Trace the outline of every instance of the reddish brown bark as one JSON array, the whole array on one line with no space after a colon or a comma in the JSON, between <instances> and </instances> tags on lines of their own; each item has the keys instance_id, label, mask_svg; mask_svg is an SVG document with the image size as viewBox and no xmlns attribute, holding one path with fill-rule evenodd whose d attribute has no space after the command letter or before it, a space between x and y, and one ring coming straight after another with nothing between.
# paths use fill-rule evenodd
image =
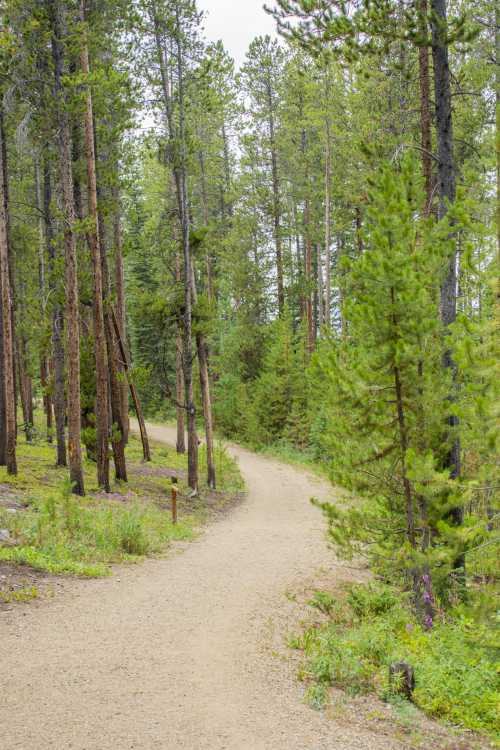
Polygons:
<instances>
[{"instance_id":1,"label":"reddish brown bark","mask_svg":"<svg viewBox=\"0 0 500 750\"><path fill-rule=\"evenodd\" d=\"M98 485L106 491L110 491L109 472L109 419L108 374L109 367L104 318L101 243L100 245L95 149L92 94L88 79L90 72L88 48L86 36L84 32L80 54L80 62L82 73L87 80L86 87L86 99L84 117L85 149L87 172L88 210L92 228L86 233L92 260L93 276L93 322L96 370L96 402L95 406L96 424L97 472ZM80 20L85 24L85 9L83 0L80 5Z\"/></svg>"}]
</instances>

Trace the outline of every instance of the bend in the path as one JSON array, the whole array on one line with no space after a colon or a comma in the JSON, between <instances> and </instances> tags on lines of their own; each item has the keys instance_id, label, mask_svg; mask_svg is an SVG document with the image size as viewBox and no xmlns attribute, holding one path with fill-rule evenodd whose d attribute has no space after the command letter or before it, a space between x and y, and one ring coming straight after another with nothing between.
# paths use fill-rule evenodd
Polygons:
<instances>
[{"instance_id":1,"label":"bend in the path","mask_svg":"<svg viewBox=\"0 0 500 750\"><path fill-rule=\"evenodd\" d=\"M17 617L12 613L2 621L1 651L3 690L0 705L1 747L7 750L129 750L352 750L402 747L361 728L336 724L304 704L293 666L275 656L272 649L283 641L285 591L291 591L313 571L333 564L331 552L326 548L322 517L309 503L310 495L326 496L331 489L304 472L233 446L248 488L248 499L224 518L208 527L197 541L185 547L181 553L126 569L110 580L78 583L73 592L45 605L25 610L27 616ZM173 434L168 428L149 426L151 438L170 442Z\"/></svg>"}]
</instances>

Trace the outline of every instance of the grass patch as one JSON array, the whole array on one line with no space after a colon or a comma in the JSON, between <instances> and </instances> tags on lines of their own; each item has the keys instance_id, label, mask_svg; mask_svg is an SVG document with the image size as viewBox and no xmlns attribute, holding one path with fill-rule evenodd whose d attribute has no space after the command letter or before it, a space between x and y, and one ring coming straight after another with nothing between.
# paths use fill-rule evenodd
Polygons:
<instances>
[{"instance_id":1,"label":"grass patch","mask_svg":"<svg viewBox=\"0 0 500 750\"><path fill-rule=\"evenodd\" d=\"M326 703L329 686L341 687L350 695L373 693L386 700L402 702L389 680L389 664L406 660L415 670L416 686L413 696L414 704L431 716L448 721L458 726L499 736L499 686L497 634L493 614L484 612L481 620L477 612L463 607L438 620L431 631L424 631L415 620L405 595L388 585L353 585L343 596L317 593L310 604L322 613L326 620L293 639L290 646L304 650L305 660L300 677L309 682L308 695L311 702L317 709Z\"/></svg>"},{"instance_id":2,"label":"grass patch","mask_svg":"<svg viewBox=\"0 0 500 750\"><path fill-rule=\"evenodd\" d=\"M34 500L25 512L14 514L0 512L0 522L4 528L8 528L17 546L0 547L0 560L28 565L35 569L57 574L72 574L90 577L104 576L109 572L109 564L138 558L161 552L173 539L189 539L192 535L192 524L190 519L181 520L175 527L166 512L155 506L135 503L130 507L93 498L79 498L70 494L68 489Z\"/></svg>"},{"instance_id":3,"label":"grass patch","mask_svg":"<svg viewBox=\"0 0 500 750\"><path fill-rule=\"evenodd\" d=\"M127 451L129 483L113 482L110 495L100 492L97 486L95 463L84 461L85 484L88 495L83 499L70 494L66 469L55 468L55 447L39 438L29 445L20 434L18 448L18 475L12 478L0 466L0 528L10 531L10 541L5 545L0 545L0 561L28 566L48 573L95 577L109 575L111 563L133 561L163 552L172 541L192 539L197 523L206 518L205 499L208 495L203 486L203 477L206 470L206 455L204 449L200 449L200 497L193 501L188 499L186 483L187 456L177 454L174 448L152 444L152 462L145 464L142 460L142 446L138 439L131 435ZM244 486L236 463L229 455L222 444L217 443L215 459L222 504ZM178 476L180 493L179 522L173 526L169 513L171 481L173 475ZM9 502L16 504L15 513L9 507Z\"/></svg>"},{"instance_id":4,"label":"grass patch","mask_svg":"<svg viewBox=\"0 0 500 750\"><path fill-rule=\"evenodd\" d=\"M29 586L15 590L5 591L0 590L0 601L6 604L11 603L21 603L30 601L38 597L39 593L37 587L33 586Z\"/></svg>"}]
</instances>

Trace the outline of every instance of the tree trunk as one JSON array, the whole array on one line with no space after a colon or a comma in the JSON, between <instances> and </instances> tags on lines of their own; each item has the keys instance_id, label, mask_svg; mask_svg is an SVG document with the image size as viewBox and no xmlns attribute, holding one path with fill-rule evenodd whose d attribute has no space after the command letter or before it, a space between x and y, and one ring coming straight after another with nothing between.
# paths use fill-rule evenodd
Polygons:
<instances>
[{"instance_id":1,"label":"tree trunk","mask_svg":"<svg viewBox=\"0 0 500 750\"><path fill-rule=\"evenodd\" d=\"M432 138L430 92L429 51L429 47L424 41L428 34L427 7L427 0L419 0L419 19L420 31L423 38L418 50L419 58L420 113L421 144L422 152L422 168L425 184L426 202L425 209L427 216L432 212L433 190L432 157Z\"/></svg>"},{"instance_id":2,"label":"tree trunk","mask_svg":"<svg viewBox=\"0 0 500 750\"><path fill-rule=\"evenodd\" d=\"M168 73L163 48L161 29L155 7L153 2L152 11L156 46L162 83L162 91L172 156L172 167L175 179L179 218L181 229L183 265L184 295L183 328L183 367L188 436L188 483L191 489L196 492L198 488L198 439L196 431L196 409L194 401L193 374L192 308L191 252L190 241L190 225L188 199L186 165L187 160L186 147L184 87L184 67L179 8L175 7L176 28L174 33L176 49L179 119L176 125L173 115Z\"/></svg>"},{"instance_id":3,"label":"tree trunk","mask_svg":"<svg viewBox=\"0 0 500 750\"><path fill-rule=\"evenodd\" d=\"M450 74L446 34L447 30L446 0L432 0L432 13L431 18L436 110L436 122L438 149L438 171L439 201L438 216L441 220L447 215L449 205L454 203L456 195L456 180L453 147L453 131ZM446 329L456 321L457 287L457 249L456 242L448 262L446 273L441 289L441 319ZM453 478L458 478L460 474L460 444L458 438L454 438L447 464ZM443 359L444 367L453 371L456 381L456 369L450 349L446 349ZM464 513L458 507L452 515L457 523L462 523ZM452 415L448 421L451 429L457 428L458 419Z\"/></svg>"},{"instance_id":4,"label":"tree trunk","mask_svg":"<svg viewBox=\"0 0 500 750\"><path fill-rule=\"evenodd\" d=\"M185 444L185 408L184 379L182 349L182 324L179 323L176 339L176 414L177 436L176 445L177 453L184 454L186 449ZM176 283L181 284L181 273L179 256L176 253Z\"/></svg>"},{"instance_id":5,"label":"tree trunk","mask_svg":"<svg viewBox=\"0 0 500 750\"><path fill-rule=\"evenodd\" d=\"M43 392L43 404L46 421L46 433L47 441L49 444L53 442L53 411L52 400L49 389L49 369L47 356L43 352L40 359L40 381Z\"/></svg>"},{"instance_id":6,"label":"tree trunk","mask_svg":"<svg viewBox=\"0 0 500 750\"><path fill-rule=\"evenodd\" d=\"M75 224L75 210L70 131L62 80L64 73L64 54L61 42L63 27L60 0L53 0L51 7L53 12L52 27L52 51L54 62L54 88L58 133L59 164L63 207L65 216L64 227L67 340L68 374L67 404L68 422L68 445L70 476L73 492L80 495L84 495L84 485L81 444L80 357L79 304Z\"/></svg>"},{"instance_id":7,"label":"tree trunk","mask_svg":"<svg viewBox=\"0 0 500 750\"><path fill-rule=\"evenodd\" d=\"M111 307L111 317L118 347L125 369L132 398L134 405L139 426L143 450L143 459L147 462L151 461L151 455L145 422L138 394L134 384L130 376L130 363L124 343L121 338L118 320L115 311Z\"/></svg>"},{"instance_id":8,"label":"tree trunk","mask_svg":"<svg viewBox=\"0 0 500 750\"><path fill-rule=\"evenodd\" d=\"M12 321L12 298L9 249L8 212L8 201L5 189L6 161L5 135L3 121L3 101L0 105L0 252L0 304L2 311L1 319L2 327L2 352L3 366L2 370L3 380L3 407L5 414L3 427L5 432L4 445L5 454L4 456L8 474L17 475L16 442L15 382L14 342L14 333Z\"/></svg>"},{"instance_id":9,"label":"tree trunk","mask_svg":"<svg viewBox=\"0 0 500 750\"><path fill-rule=\"evenodd\" d=\"M279 176L278 163L272 93L270 84L268 81L267 90L269 112L268 125L269 123L272 176L273 206L273 214L277 277L278 309L280 316L283 314L285 302L283 271L282 244L281 229L281 203L279 189Z\"/></svg>"},{"instance_id":10,"label":"tree trunk","mask_svg":"<svg viewBox=\"0 0 500 750\"><path fill-rule=\"evenodd\" d=\"M331 132L330 121L327 117L326 124L326 156L325 179L325 308L324 323L329 329L331 326Z\"/></svg>"},{"instance_id":11,"label":"tree trunk","mask_svg":"<svg viewBox=\"0 0 500 750\"><path fill-rule=\"evenodd\" d=\"M204 335L197 331L196 338L199 368L199 372L205 427L207 462L207 483L209 488L216 489L216 476L214 456L214 448L213 419L210 386L208 359L208 351ZM193 302L196 306L197 300L196 280L194 274L194 269L192 264L191 272L193 296Z\"/></svg>"},{"instance_id":12,"label":"tree trunk","mask_svg":"<svg viewBox=\"0 0 500 750\"><path fill-rule=\"evenodd\" d=\"M52 319L52 345L54 369L54 389L53 400L56 429L56 466L61 467L67 466L66 442L66 433L65 429L66 417L65 372L64 333L64 320L62 306L58 300L59 291L56 276L57 247L54 238L51 204L52 200L51 172L49 162L45 158L43 170L43 208L45 241L47 249L49 264L49 286L53 302Z\"/></svg>"},{"instance_id":13,"label":"tree trunk","mask_svg":"<svg viewBox=\"0 0 500 750\"><path fill-rule=\"evenodd\" d=\"M3 337L3 317L1 299L1 285L0 288L0 466L6 466L6 437L5 384L5 365L3 353L4 352Z\"/></svg>"},{"instance_id":14,"label":"tree trunk","mask_svg":"<svg viewBox=\"0 0 500 750\"><path fill-rule=\"evenodd\" d=\"M125 289L122 232L121 230L120 203L119 189L115 186L112 190L114 204L113 225L114 247L115 277L116 301L116 311L121 340L126 344L127 340L127 335L125 297ZM128 388L125 367L119 359L117 364L120 382L122 418L125 442L128 442L129 428L129 403Z\"/></svg>"},{"instance_id":15,"label":"tree trunk","mask_svg":"<svg viewBox=\"0 0 500 750\"><path fill-rule=\"evenodd\" d=\"M496 74L495 78L496 92L496 158L497 180L497 204L496 208L497 224L498 258L498 263L500 266L500 7L497 3L495 11L495 52ZM500 274L497 280L497 323L500 327Z\"/></svg>"},{"instance_id":16,"label":"tree trunk","mask_svg":"<svg viewBox=\"0 0 500 750\"><path fill-rule=\"evenodd\" d=\"M86 104L84 116L85 148L87 171L88 210L92 225L86 236L91 254L93 271L93 319L96 373L96 404L95 408L96 420L97 473L98 486L110 492L109 467L109 418L108 375L109 367L104 318L102 264L97 197L97 185L92 95L88 79L90 74L88 48L86 33L84 31L80 56L80 65L86 84ZM85 25L85 11L84 0L80 2L80 21Z\"/></svg>"},{"instance_id":17,"label":"tree trunk","mask_svg":"<svg viewBox=\"0 0 500 750\"><path fill-rule=\"evenodd\" d=\"M41 173L39 160L35 159L35 175L36 201L39 217L39 241L38 245L39 271L38 275L39 279L40 311L42 320L46 320L47 292L46 255L45 230L45 225L43 213L43 191ZM52 400L49 389L49 369L47 353L47 346L44 340L40 350L40 367L39 371L41 384L43 393L43 406L46 419L46 436L48 444L53 442L52 427Z\"/></svg>"},{"instance_id":18,"label":"tree trunk","mask_svg":"<svg viewBox=\"0 0 500 750\"><path fill-rule=\"evenodd\" d=\"M17 357L17 366L19 390L23 419L23 428L27 443L31 443L33 438L33 425L34 421L33 406L32 380L27 371L26 342L22 337L17 343L16 349Z\"/></svg>"},{"instance_id":19,"label":"tree trunk","mask_svg":"<svg viewBox=\"0 0 500 750\"><path fill-rule=\"evenodd\" d=\"M307 332L307 349L310 354L314 351L314 331L313 310L311 289L312 275L312 242L310 236L310 203L309 198L306 198L304 212L304 233L305 255L305 276L304 280L305 286L305 312Z\"/></svg>"},{"instance_id":20,"label":"tree trunk","mask_svg":"<svg viewBox=\"0 0 500 750\"><path fill-rule=\"evenodd\" d=\"M181 225L184 267L184 284L185 288L184 303L184 350L183 354L184 364L185 391L188 421L188 483L190 488L196 492L198 488L198 438L196 430L196 410L194 401L193 372L192 319L192 309L193 293L191 267L190 228L188 202L186 165L186 144L185 121L183 56L179 15L179 11L176 6L176 19L177 23L176 34L178 86L179 112L179 139L180 155L178 173L178 178L180 202L179 209Z\"/></svg>"}]
</instances>

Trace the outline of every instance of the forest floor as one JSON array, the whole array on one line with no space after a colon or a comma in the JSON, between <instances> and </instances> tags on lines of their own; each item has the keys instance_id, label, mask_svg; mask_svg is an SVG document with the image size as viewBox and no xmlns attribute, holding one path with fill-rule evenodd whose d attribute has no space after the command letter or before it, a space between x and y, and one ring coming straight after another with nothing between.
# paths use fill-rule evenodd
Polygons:
<instances>
[{"instance_id":1,"label":"forest floor","mask_svg":"<svg viewBox=\"0 0 500 750\"><path fill-rule=\"evenodd\" d=\"M343 582L366 580L367 572L340 565L326 545L323 517L309 502L311 495L325 499L334 491L326 482L304 471L232 446L248 488L247 499L211 523L195 541L176 544L167 556L148 560L139 566L120 566L110 579L71 580L55 598L16 607L0 614L0 659L2 667L0 714L2 746L11 750L183 750L390 750L425 747L467 750L477 744L425 719L415 711L404 714L373 699L348 699L341 694L328 711L316 712L304 702L304 686L297 681L298 655L288 649L287 638L313 616L305 604L315 589L329 589ZM169 427L149 426L152 439L171 444L174 434Z\"/></svg>"}]
</instances>

